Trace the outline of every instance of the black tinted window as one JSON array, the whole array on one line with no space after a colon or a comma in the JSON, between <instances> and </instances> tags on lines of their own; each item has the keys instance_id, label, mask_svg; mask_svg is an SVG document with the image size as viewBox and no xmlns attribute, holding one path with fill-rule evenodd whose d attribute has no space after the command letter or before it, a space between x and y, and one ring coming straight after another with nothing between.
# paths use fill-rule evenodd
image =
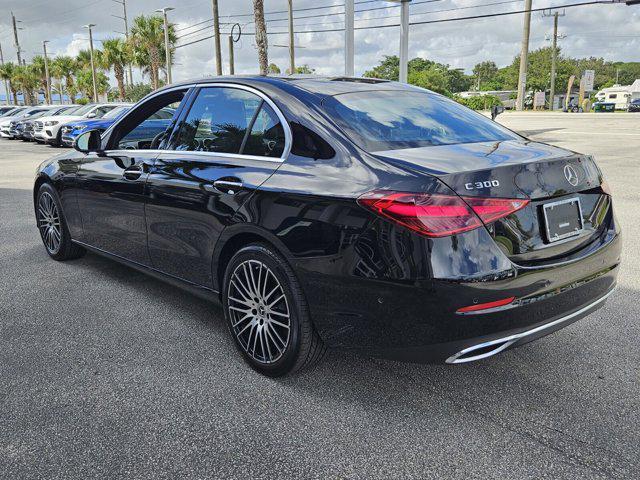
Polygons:
<instances>
[{"instance_id":1,"label":"black tinted window","mask_svg":"<svg viewBox=\"0 0 640 480\"><path fill-rule=\"evenodd\" d=\"M256 117L249 135L242 150L243 154L260 156L275 157L280 157L283 153L285 142L284 130L276 114L269 105L263 102L260 110Z\"/></svg>"},{"instance_id":2,"label":"black tinted window","mask_svg":"<svg viewBox=\"0 0 640 480\"><path fill-rule=\"evenodd\" d=\"M367 151L377 151L428 146L505 140L518 138L516 135L485 117L453 101L432 93L415 91L370 91L337 95L325 100L325 105L332 116L354 142Z\"/></svg>"},{"instance_id":3,"label":"black tinted window","mask_svg":"<svg viewBox=\"0 0 640 480\"><path fill-rule=\"evenodd\" d=\"M200 91L179 131L175 145L177 150L225 153L240 153L263 156L281 156L284 143L284 133L275 113L259 96L241 89L221 87L208 87Z\"/></svg>"}]
</instances>

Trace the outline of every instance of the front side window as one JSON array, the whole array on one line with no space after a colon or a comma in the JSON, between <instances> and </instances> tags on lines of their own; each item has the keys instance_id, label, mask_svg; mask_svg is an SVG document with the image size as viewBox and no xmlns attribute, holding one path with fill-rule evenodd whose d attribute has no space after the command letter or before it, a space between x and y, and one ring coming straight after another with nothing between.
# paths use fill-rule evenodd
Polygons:
<instances>
[{"instance_id":1,"label":"front side window","mask_svg":"<svg viewBox=\"0 0 640 480\"><path fill-rule=\"evenodd\" d=\"M180 127L175 143L175 150L255 155L259 156L280 157L284 149L284 131L275 112L257 95L241 89L226 87L209 87L201 89L186 118Z\"/></svg>"},{"instance_id":2,"label":"front side window","mask_svg":"<svg viewBox=\"0 0 640 480\"><path fill-rule=\"evenodd\" d=\"M173 128L174 122L174 117L188 89L173 91L151 98L128 113L114 128L108 143L112 149L160 149L164 147L164 143L168 138Z\"/></svg>"},{"instance_id":3,"label":"front side window","mask_svg":"<svg viewBox=\"0 0 640 480\"><path fill-rule=\"evenodd\" d=\"M387 90L340 94L326 99L323 104L333 119L358 146L370 152L431 146L519 139L517 135L485 117L453 101L431 92Z\"/></svg>"},{"instance_id":4,"label":"front side window","mask_svg":"<svg viewBox=\"0 0 640 480\"><path fill-rule=\"evenodd\" d=\"M103 117L106 114L117 107L116 105L105 105L97 108L92 113L94 114L93 118L99 119Z\"/></svg>"}]
</instances>

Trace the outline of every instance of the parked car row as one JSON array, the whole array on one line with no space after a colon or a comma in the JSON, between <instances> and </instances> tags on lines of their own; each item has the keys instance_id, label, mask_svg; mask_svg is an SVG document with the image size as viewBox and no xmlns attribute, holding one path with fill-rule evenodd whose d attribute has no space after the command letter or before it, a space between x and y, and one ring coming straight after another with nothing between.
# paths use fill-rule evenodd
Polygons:
<instances>
[{"instance_id":1,"label":"parked car row","mask_svg":"<svg viewBox=\"0 0 640 480\"><path fill-rule=\"evenodd\" d=\"M0 137L11 139L20 139L24 141L34 141L55 146L72 146L76 136L86 129L106 129L132 106L131 104L123 103L103 103L102 104L70 105L8 106L0 108Z\"/></svg>"}]
</instances>

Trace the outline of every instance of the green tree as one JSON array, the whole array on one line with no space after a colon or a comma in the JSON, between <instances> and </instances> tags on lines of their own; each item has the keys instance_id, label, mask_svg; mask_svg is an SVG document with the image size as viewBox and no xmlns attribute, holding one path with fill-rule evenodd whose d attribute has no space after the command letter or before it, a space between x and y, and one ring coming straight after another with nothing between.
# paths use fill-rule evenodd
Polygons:
<instances>
[{"instance_id":1,"label":"green tree","mask_svg":"<svg viewBox=\"0 0 640 480\"><path fill-rule=\"evenodd\" d=\"M281 69L274 63L270 63L268 67L268 72L271 74L279 74L281 73Z\"/></svg>"},{"instance_id":2,"label":"green tree","mask_svg":"<svg viewBox=\"0 0 640 480\"><path fill-rule=\"evenodd\" d=\"M109 69L113 68L114 74L118 86L119 98L122 102L126 96L124 81L125 66L131 61L131 57L129 45L126 42L119 38L113 38L102 41L103 51L101 58L103 67Z\"/></svg>"},{"instance_id":3,"label":"green tree","mask_svg":"<svg viewBox=\"0 0 640 480\"><path fill-rule=\"evenodd\" d=\"M58 81L58 91L60 95L60 103L62 104L65 91L69 96L71 104L73 102L71 93L74 89L74 76L77 68L75 60L71 57L67 56L57 56L50 63L51 76ZM65 84L63 86L63 79Z\"/></svg>"},{"instance_id":4,"label":"green tree","mask_svg":"<svg viewBox=\"0 0 640 480\"><path fill-rule=\"evenodd\" d=\"M37 100L37 90L41 83L41 80L37 69L30 66L19 66L15 67L13 75L13 81L21 92L22 91L25 103L31 105L35 104Z\"/></svg>"},{"instance_id":5,"label":"green tree","mask_svg":"<svg viewBox=\"0 0 640 480\"><path fill-rule=\"evenodd\" d=\"M494 61L485 61L475 65L473 69L473 75L475 79L476 90L493 90L496 83L496 76L498 72L498 68ZM489 88L482 88L487 87Z\"/></svg>"},{"instance_id":6,"label":"green tree","mask_svg":"<svg viewBox=\"0 0 640 480\"><path fill-rule=\"evenodd\" d=\"M379 65L374 67L370 70L364 72L363 76L366 77L383 79L397 81L399 78L399 57L394 55L392 56L386 55Z\"/></svg>"},{"instance_id":7,"label":"green tree","mask_svg":"<svg viewBox=\"0 0 640 480\"><path fill-rule=\"evenodd\" d=\"M39 88L46 92L47 82L46 69L45 64L44 57L40 55L37 55L32 58L31 64L31 68L34 73L39 77L40 83Z\"/></svg>"},{"instance_id":8,"label":"green tree","mask_svg":"<svg viewBox=\"0 0 640 480\"><path fill-rule=\"evenodd\" d=\"M433 65L428 68L423 70L414 70L408 73L408 80L410 84L424 88L443 94L450 95L449 84L447 74L448 73L438 66Z\"/></svg>"},{"instance_id":9,"label":"green tree","mask_svg":"<svg viewBox=\"0 0 640 480\"><path fill-rule=\"evenodd\" d=\"M93 98L93 86L92 71L89 69L85 69L78 72L76 80L78 89L86 98L91 99ZM96 71L96 85L98 94L105 94L109 89L109 84L108 77L101 71Z\"/></svg>"},{"instance_id":10,"label":"green tree","mask_svg":"<svg viewBox=\"0 0 640 480\"><path fill-rule=\"evenodd\" d=\"M131 43L134 49L133 59L143 70L147 70L151 79L152 88L157 89L160 85L159 72L163 67L165 60L164 31L164 22L162 17L156 15L148 16L141 15L135 18L131 30ZM176 38L174 25L169 24L169 43L171 52L175 49Z\"/></svg>"},{"instance_id":11,"label":"green tree","mask_svg":"<svg viewBox=\"0 0 640 480\"><path fill-rule=\"evenodd\" d=\"M297 74L313 74L315 73L315 69L309 67L309 65L305 64L304 65L296 67L295 72Z\"/></svg>"},{"instance_id":12,"label":"green tree","mask_svg":"<svg viewBox=\"0 0 640 480\"><path fill-rule=\"evenodd\" d=\"M13 103L16 104L18 103L17 90L17 85L15 82L15 78L16 65L11 62L7 62L0 66L0 79L5 80L8 82L10 92L13 97Z\"/></svg>"}]
</instances>

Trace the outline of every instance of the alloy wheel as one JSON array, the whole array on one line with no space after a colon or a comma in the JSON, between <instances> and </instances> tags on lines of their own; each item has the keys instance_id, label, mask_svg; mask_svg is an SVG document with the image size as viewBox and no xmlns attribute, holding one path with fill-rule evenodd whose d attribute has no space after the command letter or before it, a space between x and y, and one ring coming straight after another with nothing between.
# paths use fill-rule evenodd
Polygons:
<instances>
[{"instance_id":1,"label":"alloy wheel","mask_svg":"<svg viewBox=\"0 0 640 480\"><path fill-rule=\"evenodd\" d=\"M237 266L231 276L228 286L228 311L231 322L231 328L240 345L247 354L256 361L263 364L270 364L279 360L285 352L289 344L291 328L290 310L285 292L280 282L270 268L259 260L245 260Z\"/></svg>"},{"instance_id":2,"label":"alloy wheel","mask_svg":"<svg viewBox=\"0 0 640 480\"><path fill-rule=\"evenodd\" d=\"M47 192L43 192L38 201L38 226L44 243L49 253L54 254L59 251L62 238L62 234L60 216L57 206L51 194Z\"/></svg>"}]
</instances>

